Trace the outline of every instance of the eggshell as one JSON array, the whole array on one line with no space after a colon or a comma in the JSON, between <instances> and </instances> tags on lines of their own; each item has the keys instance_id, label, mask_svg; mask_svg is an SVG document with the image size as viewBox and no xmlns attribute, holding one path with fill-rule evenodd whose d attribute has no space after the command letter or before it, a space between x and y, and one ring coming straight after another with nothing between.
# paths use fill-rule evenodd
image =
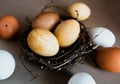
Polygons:
<instances>
[{"instance_id":1,"label":"eggshell","mask_svg":"<svg viewBox=\"0 0 120 84\"><path fill-rule=\"evenodd\" d=\"M17 19L16 18L16 17L8 15L4 15L6 16L2 16L0 19L0 37L3 39L9 40L14 38L15 36L18 32L19 28L19 24Z\"/></svg>"},{"instance_id":2,"label":"eggshell","mask_svg":"<svg viewBox=\"0 0 120 84\"><path fill-rule=\"evenodd\" d=\"M60 18L58 14L54 12L44 12L42 13L41 13L36 16L35 17L32 22L32 27L35 28L44 28L48 30L52 30L58 23L60 20Z\"/></svg>"},{"instance_id":3,"label":"eggshell","mask_svg":"<svg viewBox=\"0 0 120 84\"><path fill-rule=\"evenodd\" d=\"M15 61L12 55L12 53L11 55L8 51L2 50L0 50L0 80L3 80L9 78L13 73L15 69Z\"/></svg>"},{"instance_id":4,"label":"eggshell","mask_svg":"<svg viewBox=\"0 0 120 84\"><path fill-rule=\"evenodd\" d=\"M71 16L74 18L77 18L78 19L78 21L83 21L89 18L91 14L91 11L90 8L85 3L82 3L82 2L75 2L75 3L73 3L68 7L68 13L70 13ZM77 14L79 14L78 17L77 17ZM77 10L77 12L76 11ZM78 12L78 13L77 12Z\"/></svg>"},{"instance_id":5,"label":"eggshell","mask_svg":"<svg viewBox=\"0 0 120 84\"><path fill-rule=\"evenodd\" d=\"M72 76L68 82L68 84L96 84L96 83L92 76L89 74L85 72L79 72L81 73L77 73Z\"/></svg>"},{"instance_id":6,"label":"eggshell","mask_svg":"<svg viewBox=\"0 0 120 84\"><path fill-rule=\"evenodd\" d=\"M37 29L33 29L28 35L27 40L28 45L33 52L39 55L45 56L46 57L50 57L55 55L55 53L56 55L59 50L59 45L58 41L54 35L55 34L53 34L49 31L43 28L35 28Z\"/></svg>"},{"instance_id":7,"label":"eggshell","mask_svg":"<svg viewBox=\"0 0 120 84\"><path fill-rule=\"evenodd\" d=\"M113 46L116 40L115 35L108 29L104 27L95 27L97 28L93 28L88 31L91 38L94 44L104 47L109 47Z\"/></svg>"},{"instance_id":8,"label":"eggshell","mask_svg":"<svg viewBox=\"0 0 120 84\"><path fill-rule=\"evenodd\" d=\"M114 47L110 47L108 48L103 48L99 50L96 57L96 61L99 66L103 69L111 72L120 72L120 48Z\"/></svg>"},{"instance_id":9,"label":"eggshell","mask_svg":"<svg viewBox=\"0 0 120 84\"><path fill-rule=\"evenodd\" d=\"M70 19L65 21L64 21L57 26L54 32L55 35L59 42L59 45L62 47L67 47L73 44L77 39L79 35L80 31L80 27L79 23L75 20L74 19Z\"/></svg>"}]
</instances>

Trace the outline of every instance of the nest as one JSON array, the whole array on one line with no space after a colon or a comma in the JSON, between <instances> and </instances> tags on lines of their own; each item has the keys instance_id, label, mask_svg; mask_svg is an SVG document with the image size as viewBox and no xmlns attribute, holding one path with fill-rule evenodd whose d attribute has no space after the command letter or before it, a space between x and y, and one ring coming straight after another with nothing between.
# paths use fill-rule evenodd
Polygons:
<instances>
[{"instance_id":1,"label":"nest","mask_svg":"<svg viewBox=\"0 0 120 84\"><path fill-rule=\"evenodd\" d=\"M90 40L88 33L87 33L85 25L83 23L79 22L80 26L81 30L80 28L81 31L78 38L75 43L68 47L64 48L60 48L59 52L54 56L52 57L45 57L35 54L29 47L27 43L27 37L29 33L32 29L31 25L22 35L21 41L22 51L23 51L25 56L30 60L32 60L36 61L42 65L40 66L43 66L49 69L49 70L58 69L60 68L63 69L70 67L77 63L82 63L85 59L86 54L92 51L94 46ZM66 17L68 16L61 16L61 19L64 20L67 18L68 19L70 19Z\"/></svg>"},{"instance_id":2,"label":"nest","mask_svg":"<svg viewBox=\"0 0 120 84\"><path fill-rule=\"evenodd\" d=\"M28 28L22 35L21 42L20 41L22 50L24 53L24 55L22 57L22 62L26 69L31 73L31 72L23 62L24 58L26 58L30 61L29 62L33 61L39 64L39 65L42 71L43 70L59 70L68 69L74 66L79 63L83 63L85 61L87 54L94 50L96 46L94 46L89 37L88 33L87 33L85 25L83 23L79 22L81 32L80 33L78 38L75 43L68 47L64 48L60 48L59 52L54 56L50 57L45 57L35 54L29 47L27 43L27 38L28 34L32 29L31 24ZM71 17L64 15L62 15L60 16L62 21L69 19L71 19ZM73 17L72 19L74 19Z\"/></svg>"}]
</instances>

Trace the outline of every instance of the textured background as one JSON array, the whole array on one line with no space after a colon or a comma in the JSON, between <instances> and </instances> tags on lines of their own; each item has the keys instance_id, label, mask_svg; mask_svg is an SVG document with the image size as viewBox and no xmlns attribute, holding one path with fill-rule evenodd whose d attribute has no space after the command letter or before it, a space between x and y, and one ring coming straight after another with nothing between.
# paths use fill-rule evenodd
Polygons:
<instances>
[{"instance_id":1,"label":"textured background","mask_svg":"<svg viewBox=\"0 0 120 84\"><path fill-rule=\"evenodd\" d=\"M24 55L23 54L20 49L20 47L19 40L22 33L26 28L27 30L28 23L26 19L24 18L28 17L31 19L37 14L41 11L40 10L51 0L0 0L0 17L4 15L12 15L16 16L20 23L20 29L18 39L15 41L7 41L0 39L0 49L3 49L8 51L13 54L14 57L16 61L16 68L14 74L9 78L0 82L0 84L67 84L68 81L72 74L79 72L87 72L91 75L92 75L94 79L95 79L97 84L120 84L120 74L118 73L113 73L102 70L97 67L94 66L86 63L82 65L80 64L68 71L63 71L59 72L55 71L49 71L41 73L41 75L36 79L30 82L29 80L31 77L28 72L27 72L23 66L20 61L20 56ZM92 14L90 18L88 20L84 21L84 24L88 27L105 26L109 28L116 36L116 43L114 46L120 47L120 37L119 39L120 33L120 1L118 0L54 0L54 4L58 5L65 8L70 4L73 2L77 1L81 1L87 4L91 8ZM38 71L39 69L40 68L34 66L31 68Z\"/></svg>"}]
</instances>

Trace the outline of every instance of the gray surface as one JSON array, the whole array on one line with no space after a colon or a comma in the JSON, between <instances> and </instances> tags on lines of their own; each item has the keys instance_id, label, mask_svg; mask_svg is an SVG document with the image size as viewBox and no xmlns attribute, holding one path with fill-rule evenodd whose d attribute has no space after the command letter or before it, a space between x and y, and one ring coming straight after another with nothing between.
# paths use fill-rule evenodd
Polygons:
<instances>
[{"instance_id":1,"label":"gray surface","mask_svg":"<svg viewBox=\"0 0 120 84\"><path fill-rule=\"evenodd\" d=\"M72 75L71 73L83 72L81 71L87 72L92 75L94 79L95 79L97 84L120 84L120 74L118 73L113 73L105 71L102 70L89 64L86 64L86 63L82 65L80 64L76 66L68 72L63 71L65 72L50 71L42 73L41 74L38 78L30 82L31 81L28 81L31 77L28 72L27 72L23 66L20 61L20 56L24 55L23 54L20 49L19 41L18 41L21 34L27 27L28 25L28 23L25 18L28 17L32 19L36 14L40 12L41 8L47 4L50 0L0 0L0 16L7 15L12 15L16 16L20 23L20 28L18 40L14 41L7 41L0 39L0 49L3 49L8 51L13 54L14 57L16 61L16 68L14 74L9 78L0 82L0 84L67 84L67 82L71 76ZM66 7L71 3L75 1L82 1L89 5L92 11L92 14L90 18L84 22L87 27L106 26L116 35L117 41L116 39L116 43L114 46L120 47L120 38L119 40L120 32L120 4L119 0L57 0L53 3L63 7ZM34 67L37 71L39 69L35 67Z\"/></svg>"}]
</instances>

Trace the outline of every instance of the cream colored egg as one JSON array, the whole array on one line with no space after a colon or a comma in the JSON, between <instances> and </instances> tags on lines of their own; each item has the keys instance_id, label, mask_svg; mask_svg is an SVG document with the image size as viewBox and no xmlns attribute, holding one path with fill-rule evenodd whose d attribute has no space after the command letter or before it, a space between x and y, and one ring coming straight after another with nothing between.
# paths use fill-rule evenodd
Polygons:
<instances>
[{"instance_id":1,"label":"cream colored egg","mask_svg":"<svg viewBox=\"0 0 120 84\"><path fill-rule=\"evenodd\" d=\"M33 29L28 35L27 40L28 45L33 52L39 55L45 56L46 57L50 57L55 55L55 53L56 55L59 50L59 45L58 41L54 35L48 30L41 28L35 28L37 29Z\"/></svg>"},{"instance_id":2,"label":"cream colored egg","mask_svg":"<svg viewBox=\"0 0 120 84\"><path fill-rule=\"evenodd\" d=\"M79 21L77 21L73 19L69 19L69 20L64 21L57 26L54 33L59 42L59 45L62 47L67 47L73 44L77 39L79 35L80 31L80 26L78 22Z\"/></svg>"},{"instance_id":3,"label":"cream colored egg","mask_svg":"<svg viewBox=\"0 0 120 84\"><path fill-rule=\"evenodd\" d=\"M78 19L78 21L83 21L89 18L90 15L91 15L91 11L90 8L87 5L81 2L75 2L75 3L73 3L68 7L68 11L73 18L77 18ZM78 17L77 17L77 14L79 14ZM76 11L78 11L76 12ZM78 13L77 13L78 12Z\"/></svg>"}]
</instances>

